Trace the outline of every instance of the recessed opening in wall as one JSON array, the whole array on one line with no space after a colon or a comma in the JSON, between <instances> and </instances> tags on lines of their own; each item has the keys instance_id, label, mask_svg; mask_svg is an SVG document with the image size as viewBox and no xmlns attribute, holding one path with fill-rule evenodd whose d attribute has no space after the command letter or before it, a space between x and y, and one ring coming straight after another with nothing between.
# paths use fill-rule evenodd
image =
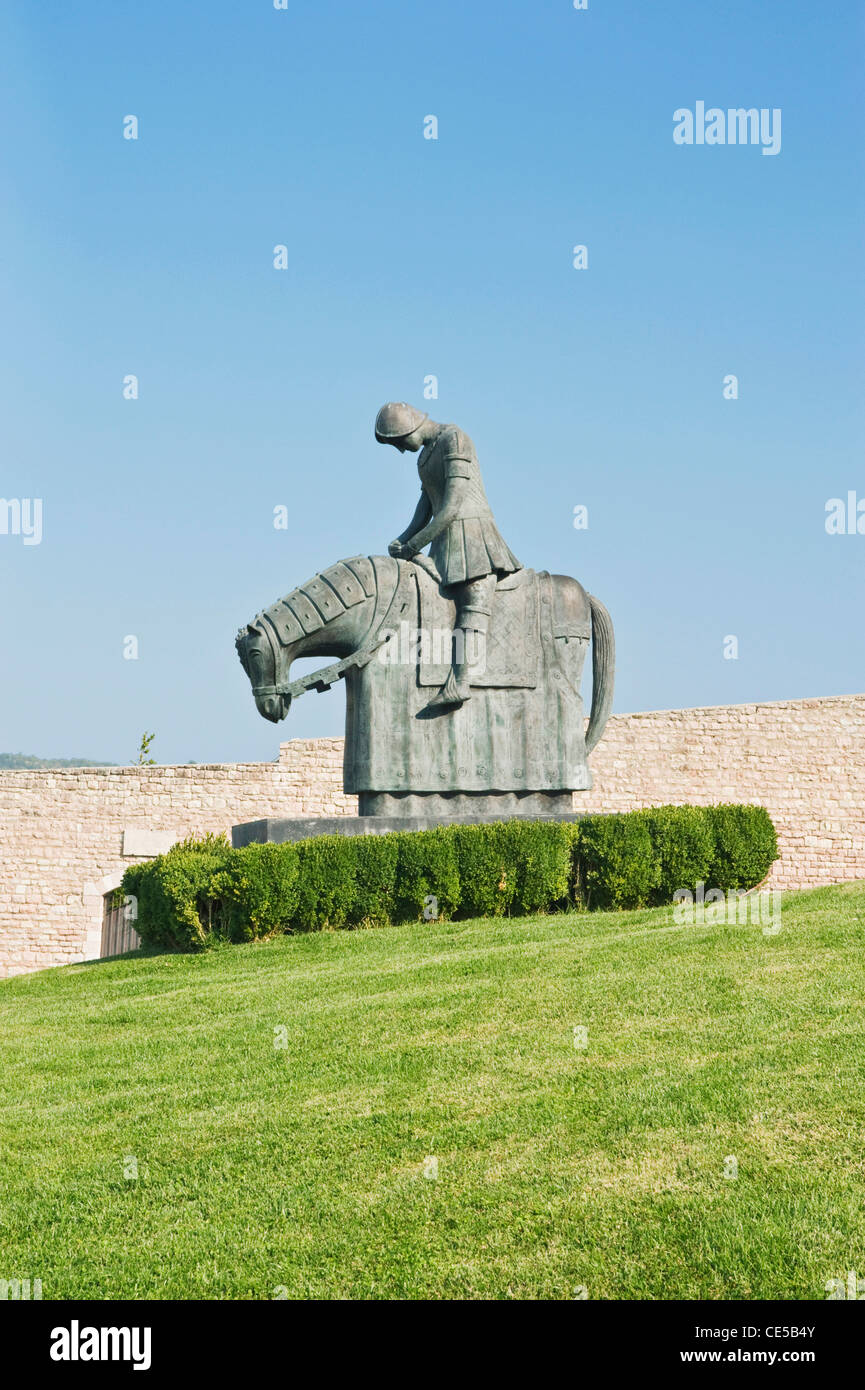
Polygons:
<instances>
[{"instance_id":1,"label":"recessed opening in wall","mask_svg":"<svg viewBox=\"0 0 865 1390\"><path fill-rule=\"evenodd\" d=\"M134 927L134 900L124 897L117 888L103 895L103 916L100 958L115 956L140 948L140 938Z\"/></svg>"}]
</instances>

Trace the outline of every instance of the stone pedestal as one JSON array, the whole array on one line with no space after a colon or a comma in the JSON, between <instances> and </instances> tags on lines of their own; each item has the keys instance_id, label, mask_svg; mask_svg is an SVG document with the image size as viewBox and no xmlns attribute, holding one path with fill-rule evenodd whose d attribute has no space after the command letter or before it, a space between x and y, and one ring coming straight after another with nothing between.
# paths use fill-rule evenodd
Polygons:
<instances>
[{"instance_id":1,"label":"stone pedestal","mask_svg":"<svg viewBox=\"0 0 865 1390\"><path fill-rule=\"evenodd\" d=\"M362 791L358 794L358 808L360 816L387 817L414 817L448 821L458 817L483 817L491 819L532 816L566 818L574 812L574 796L572 791L520 791L424 792L384 792Z\"/></svg>"},{"instance_id":2,"label":"stone pedestal","mask_svg":"<svg viewBox=\"0 0 865 1390\"><path fill-rule=\"evenodd\" d=\"M267 818L232 826L232 844L236 849L251 844L280 843L331 834L352 835L374 835L402 831L427 830L453 824L480 824L513 819L539 821L577 821L582 817L570 811L566 813L546 814L505 814L479 813L448 817L439 815L419 815L389 816L374 815L323 817Z\"/></svg>"}]
</instances>

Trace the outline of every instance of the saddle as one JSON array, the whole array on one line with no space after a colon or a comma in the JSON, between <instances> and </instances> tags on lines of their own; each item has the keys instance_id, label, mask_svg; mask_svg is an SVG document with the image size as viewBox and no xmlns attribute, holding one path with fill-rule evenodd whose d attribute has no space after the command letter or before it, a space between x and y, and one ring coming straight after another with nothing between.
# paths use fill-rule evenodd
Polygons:
<instances>
[{"instance_id":1,"label":"saddle","mask_svg":"<svg viewBox=\"0 0 865 1390\"><path fill-rule=\"evenodd\" d=\"M483 669L471 677L473 687L534 688L540 683L545 647L550 660L558 659L555 638L578 638L588 641L591 636L591 611L587 595L576 581L524 568L500 579L494 592ZM427 636L418 646L418 682L420 686L442 686L450 669L450 652L442 638L452 631L456 614L456 603L442 594L438 572L429 557L420 554L414 558L418 596L419 627Z\"/></svg>"}]
</instances>

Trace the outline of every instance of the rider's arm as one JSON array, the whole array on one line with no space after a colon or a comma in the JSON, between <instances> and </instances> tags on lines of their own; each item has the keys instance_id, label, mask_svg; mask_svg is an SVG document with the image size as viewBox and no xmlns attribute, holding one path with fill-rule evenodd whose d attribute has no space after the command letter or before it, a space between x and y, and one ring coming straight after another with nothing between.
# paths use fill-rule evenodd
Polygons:
<instances>
[{"instance_id":1,"label":"rider's arm","mask_svg":"<svg viewBox=\"0 0 865 1390\"><path fill-rule=\"evenodd\" d=\"M468 478L452 474L447 480L441 508L423 529L407 537L405 543L415 554L437 537L448 526L461 516L468 490Z\"/></svg>"},{"instance_id":2,"label":"rider's arm","mask_svg":"<svg viewBox=\"0 0 865 1390\"><path fill-rule=\"evenodd\" d=\"M397 538L399 542L404 543L429 522L432 517L432 507L426 492L422 490L420 498L411 521L408 526Z\"/></svg>"}]
</instances>

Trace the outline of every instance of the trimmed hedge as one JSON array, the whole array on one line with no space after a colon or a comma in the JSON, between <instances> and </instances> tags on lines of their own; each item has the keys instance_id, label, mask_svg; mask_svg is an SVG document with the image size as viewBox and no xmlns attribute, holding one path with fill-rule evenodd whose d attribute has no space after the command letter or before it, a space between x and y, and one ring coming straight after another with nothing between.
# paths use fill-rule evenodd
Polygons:
<instances>
[{"instance_id":1,"label":"trimmed hedge","mask_svg":"<svg viewBox=\"0 0 865 1390\"><path fill-rule=\"evenodd\" d=\"M691 888L701 881L707 889L750 889L762 882L778 855L776 833L768 813L760 806L723 804L709 807L667 806L608 816L588 816L580 822L577 849L576 892L586 908L621 909L670 903L677 888Z\"/></svg>"},{"instance_id":2,"label":"trimmed hedge","mask_svg":"<svg viewBox=\"0 0 865 1390\"><path fill-rule=\"evenodd\" d=\"M122 895L133 895L137 900L136 927L145 945L185 949L200 949L215 940L230 935L229 922L232 915L224 898L225 884L220 878L233 852L225 838L208 835L199 840L191 839L178 843L168 852L148 862L131 866L125 871L121 886ZM239 934L236 939L249 939Z\"/></svg>"},{"instance_id":3,"label":"trimmed hedge","mask_svg":"<svg viewBox=\"0 0 865 1390\"><path fill-rule=\"evenodd\" d=\"M715 853L712 864L712 885L725 890L733 889L762 881L770 865L778 856L776 835L773 823L765 812L762 816L750 814L762 808L730 804L722 804L708 808L715 839Z\"/></svg>"},{"instance_id":4,"label":"trimmed hedge","mask_svg":"<svg viewBox=\"0 0 865 1390\"><path fill-rule=\"evenodd\" d=\"M460 875L456 841L451 830L444 827L418 833L403 832L385 838L397 840L397 870L393 921L404 922L422 919L425 909L430 917L448 919L452 917L460 905Z\"/></svg>"},{"instance_id":5,"label":"trimmed hedge","mask_svg":"<svg viewBox=\"0 0 865 1390\"><path fill-rule=\"evenodd\" d=\"M233 850L220 835L186 840L154 860L127 868L121 891L138 899L137 929L145 946L198 950L218 940L249 941L287 932L360 927L454 917L521 915L560 910L619 909L669 903L678 888L750 889L760 883L777 857L776 833L767 812L760 806L720 805L711 807L669 806L611 815L588 815L577 822L511 821L364 836L327 835L294 843L255 845Z\"/></svg>"}]
</instances>

